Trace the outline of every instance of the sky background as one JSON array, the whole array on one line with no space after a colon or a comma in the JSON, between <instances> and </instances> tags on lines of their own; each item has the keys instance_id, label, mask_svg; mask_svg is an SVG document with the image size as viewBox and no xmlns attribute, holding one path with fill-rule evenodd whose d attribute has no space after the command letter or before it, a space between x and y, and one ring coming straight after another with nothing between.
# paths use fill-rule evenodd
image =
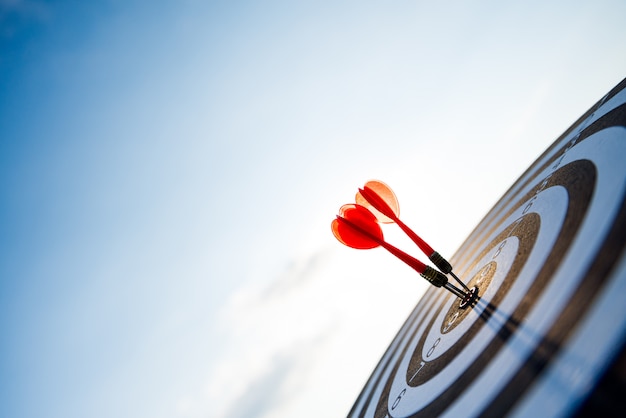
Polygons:
<instances>
[{"instance_id":1,"label":"sky background","mask_svg":"<svg viewBox=\"0 0 626 418\"><path fill-rule=\"evenodd\" d=\"M626 1L531 1L515 4L499 1L144 1L140 0L74 1L0 0L0 417L345 417L385 349L425 290L426 282L382 249L359 251L341 246L330 233L330 223L342 204L352 202L357 188L370 179L382 179L397 192L403 220L448 258L516 178L576 119L626 76ZM384 230L388 240L416 256L422 255L391 225Z\"/></svg>"}]
</instances>

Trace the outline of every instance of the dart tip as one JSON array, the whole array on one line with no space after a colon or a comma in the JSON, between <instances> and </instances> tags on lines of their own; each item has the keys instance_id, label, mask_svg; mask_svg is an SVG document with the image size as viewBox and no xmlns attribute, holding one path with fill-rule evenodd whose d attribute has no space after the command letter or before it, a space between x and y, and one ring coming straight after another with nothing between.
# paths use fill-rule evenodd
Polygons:
<instances>
[{"instance_id":1,"label":"dart tip","mask_svg":"<svg viewBox=\"0 0 626 418\"><path fill-rule=\"evenodd\" d=\"M464 309L468 307L468 306L472 306L478 297L479 288L475 286L471 289L466 292L464 292L453 285L448 281L443 287L450 292L460 299L459 308Z\"/></svg>"},{"instance_id":2,"label":"dart tip","mask_svg":"<svg viewBox=\"0 0 626 418\"><path fill-rule=\"evenodd\" d=\"M461 301L459 305L460 309L464 309L471 305L475 302L478 297L478 291L479 291L478 287L474 286L472 289L467 292Z\"/></svg>"}]
</instances>

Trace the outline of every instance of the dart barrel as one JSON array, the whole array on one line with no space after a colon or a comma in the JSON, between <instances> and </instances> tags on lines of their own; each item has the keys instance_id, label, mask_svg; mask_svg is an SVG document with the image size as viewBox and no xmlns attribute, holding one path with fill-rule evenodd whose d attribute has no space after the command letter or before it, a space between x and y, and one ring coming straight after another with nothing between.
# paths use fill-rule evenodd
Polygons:
<instances>
[{"instance_id":1,"label":"dart barrel","mask_svg":"<svg viewBox=\"0 0 626 418\"><path fill-rule=\"evenodd\" d=\"M420 275L435 286L438 287L444 286L448 281L447 277L440 272L436 270L427 265L423 273Z\"/></svg>"},{"instance_id":2,"label":"dart barrel","mask_svg":"<svg viewBox=\"0 0 626 418\"><path fill-rule=\"evenodd\" d=\"M445 259L437 252L435 251L429 258L442 273L447 274L451 272L452 271L452 267L450 263Z\"/></svg>"}]
</instances>

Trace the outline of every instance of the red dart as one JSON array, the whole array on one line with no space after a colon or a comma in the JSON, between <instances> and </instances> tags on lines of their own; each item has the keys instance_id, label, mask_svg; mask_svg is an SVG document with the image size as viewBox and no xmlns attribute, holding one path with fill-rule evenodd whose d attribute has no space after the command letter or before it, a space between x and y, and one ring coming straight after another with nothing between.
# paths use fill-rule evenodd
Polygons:
<instances>
[{"instance_id":1,"label":"red dart","mask_svg":"<svg viewBox=\"0 0 626 418\"><path fill-rule=\"evenodd\" d=\"M438 287L444 286L451 291L457 296L464 297L464 294L452 286L460 295L451 289L447 279L443 274L418 260L390 244L384 241L382 230L375 217L368 209L363 206L352 204L342 206L340 213L332 223L331 226L334 236L343 244L356 249L369 249L381 246L400 259L415 270L432 284Z\"/></svg>"},{"instance_id":2,"label":"red dart","mask_svg":"<svg viewBox=\"0 0 626 418\"><path fill-rule=\"evenodd\" d=\"M360 189L356 196L357 203L363 200L378 213L396 223L434 264L445 274L451 274L458 283L461 284L469 293L470 289L452 272L452 267L450 263L431 247L420 237L399 219L399 206L395 194L387 184L377 180L373 180L366 183L362 189Z\"/></svg>"}]
</instances>

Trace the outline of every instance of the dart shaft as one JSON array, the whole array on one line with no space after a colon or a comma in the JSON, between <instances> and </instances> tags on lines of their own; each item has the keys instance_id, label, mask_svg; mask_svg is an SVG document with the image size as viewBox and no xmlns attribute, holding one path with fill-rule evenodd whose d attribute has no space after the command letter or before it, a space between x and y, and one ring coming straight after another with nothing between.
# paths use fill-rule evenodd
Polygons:
<instances>
[{"instance_id":1,"label":"dart shaft","mask_svg":"<svg viewBox=\"0 0 626 418\"><path fill-rule=\"evenodd\" d=\"M469 292L470 290L465 283L458 278L451 270L450 273L455 280L467 291Z\"/></svg>"},{"instance_id":2,"label":"dart shaft","mask_svg":"<svg viewBox=\"0 0 626 418\"><path fill-rule=\"evenodd\" d=\"M418 235L399 219L397 218L393 220L396 222L396 223L403 231L420 249L427 257L434 253L434 250Z\"/></svg>"},{"instance_id":3,"label":"dart shaft","mask_svg":"<svg viewBox=\"0 0 626 418\"><path fill-rule=\"evenodd\" d=\"M464 299L466 297L466 293L459 289L449 282L447 282L444 286L445 288L458 297L462 299Z\"/></svg>"}]
</instances>

